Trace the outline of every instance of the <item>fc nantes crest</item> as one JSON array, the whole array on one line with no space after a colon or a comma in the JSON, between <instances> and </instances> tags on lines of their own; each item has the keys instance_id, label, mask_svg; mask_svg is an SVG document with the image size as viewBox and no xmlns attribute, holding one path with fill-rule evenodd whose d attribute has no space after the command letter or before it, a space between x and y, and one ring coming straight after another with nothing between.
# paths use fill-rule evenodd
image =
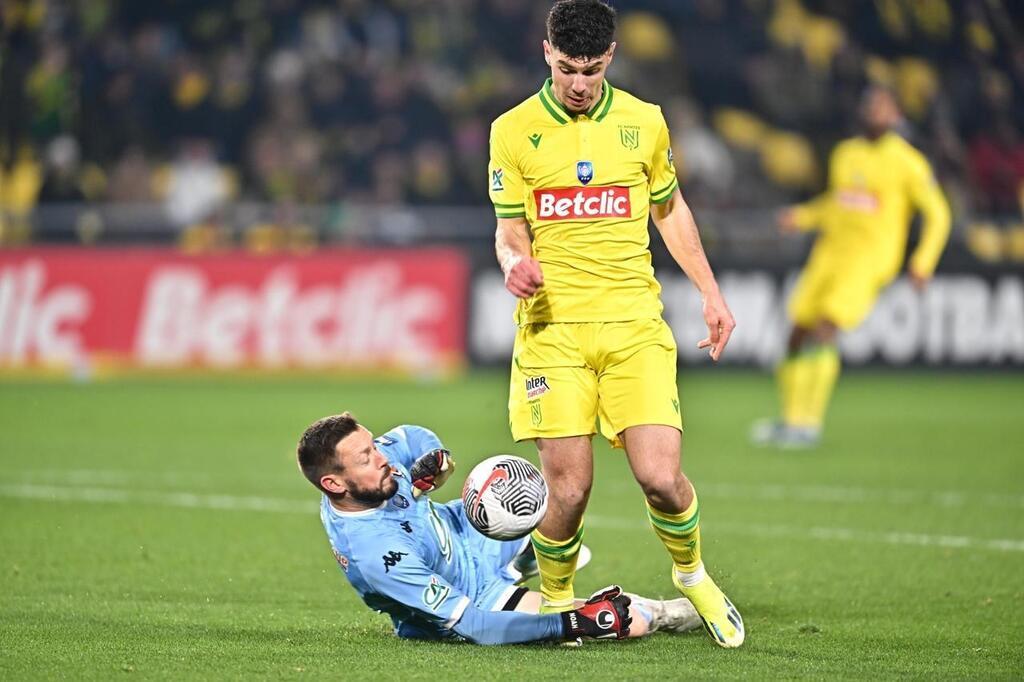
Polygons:
<instances>
[{"instance_id":1,"label":"fc nantes crest","mask_svg":"<svg viewBox=\"0 0 1024 682\"><path fill-rule=\"evenodd\" d=\"M640 143L639 141L640 127L632 125L619 125L620 141L623 147L628 150L634 150L638 148Z\"/></svg>"}]
</instances>

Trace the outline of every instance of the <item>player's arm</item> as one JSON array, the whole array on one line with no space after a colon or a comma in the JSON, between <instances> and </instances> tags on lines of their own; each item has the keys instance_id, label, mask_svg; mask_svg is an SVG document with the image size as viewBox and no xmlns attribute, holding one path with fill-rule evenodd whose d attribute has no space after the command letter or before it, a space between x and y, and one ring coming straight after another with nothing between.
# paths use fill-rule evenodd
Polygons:
<instances>
[{"instance_id":1,"label":"player's arm","mask_svg":"<svg viewBox=\"0 0 1024 682\"><path fill-rule=\"evenodd\" d=\"M708 337L698 342L698 348L710 348L710 356L716 363L723 351L735 326L735 322L721 293L705 254L694 218L681 194L672 155L669 130L660 111L656 123L657 131L648 164L648 188L650 199L650 214L671 255L700 292L703 303L703 313L709 332Z\"/></svg>"},{"instance_id":2,"label":"player's arm","mask_svg":"<svg viewBox=\"0 0 1024 682\"><path fill-rule=\"evenodd\" d=\"M792 233L810 231L820 228L825 213L830 203L830 197L827 193L818 196L808 201L788 207L779 212L776 218L780 230L784 233Z\"/></svg>"},{"instance_id":3,"label":"player's arm","mask_svg":"<svg viewBox=\"0 0 1024 682\"><path fill-rule=\"evenodd\" d=\"M832 203L832 197L829 190L807 201L785 208L777 214L776 221L780 230L784 233L791 233L811 231L820 228ZM836 168L842 161L841 145L831 153L829 164L829 178L837 177Z\"/></svg>"},{"instance_id":4,"label":"player's arm","mask_svg":"<svg viewBox=\"0 0 1024 682\"><path fill-rule=\"evenodd\" d=\"M710 348L710 356L715 362L719 359L735 327L735 321L720 291L715 277L704 252L697 227L691 212L677 187L664 202L651 204L652 218L671 255L700 292L703 302L703 314L710 334L698 343L698 348Z\"/></svg>"},{"instance_id":5,"label":"player's arm","mask_svg":"<svg viewBox=\"0 0 1024 682\"><path fill-rule=\"evenodd\" d=\"M489 197L494 207L497 224L495 239L495 249L498 262L504 274L506 287L514 295L520 298L527 298L533 295L544 282L539 262L532 257L532 246L525 206L526 192L514 146L509 141L511 136L500 119L492 125L489 144L490 158L488 167L489 187Z\"/></svg>"},{"instance_id":6,"label":"player's arm","mask_svg":"<svg viewBox=\"0 0 1024 682\"><path fill-rule=\"evenodd\" d=\"M515 218L498 218L495 240L495 248L497 259L504 275L506 289L519 298L529 298L543 285L543 276L539 262L532 255L528 224L524 216Z\"/></svg>"},{"instance_id":7,"label":"player's arm","mask_svg":"<svg viewBox=\"0 0 1024 682\"><path fill-rule=\"evenodd\" d=\"M908 190L912 201L922 215L922 230L920 240L909 261L908 268L911 281L920 289L924 287L933 274L949 236L951 224L951 216L949 206L926 160L920 156L916 156L912 161Z\"/></svg>"},{"instance_id":8,"label":"player's arm","mask_svg":"<svg viewBox=\"0 0 1024 682\"><path fill-rule=\"evenodd\" d=\"M385 449L390 459L403 465L409 470L414 496L416 497L440 488L455 470L455 462L449 450L445 448L435 433L424 427L413 425L402 425L391 430L376 439L377 445Z\"/></svg>"}]
</instances>

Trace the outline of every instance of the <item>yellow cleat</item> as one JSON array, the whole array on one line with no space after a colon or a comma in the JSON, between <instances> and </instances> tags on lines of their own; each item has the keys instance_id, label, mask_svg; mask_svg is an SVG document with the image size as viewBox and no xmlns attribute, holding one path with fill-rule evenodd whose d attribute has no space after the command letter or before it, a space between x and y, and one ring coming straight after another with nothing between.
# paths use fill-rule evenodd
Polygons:
<instances>
[{"instance_id":1,"label":"yellow cleat","mask_svg":"<svg viewBox=\"0 0 1024 682\"><path fill-rule=\"evenodd\" d=\"M692 603L710 637L719 645L726 648L737 648L743 643L745 636L743 621L738 611L711 578L705 574L702 565L697 571L704 576L691 586L684 585L684 576L673 568L672 579L677 589Z\"/></svg>"}]
</instances>

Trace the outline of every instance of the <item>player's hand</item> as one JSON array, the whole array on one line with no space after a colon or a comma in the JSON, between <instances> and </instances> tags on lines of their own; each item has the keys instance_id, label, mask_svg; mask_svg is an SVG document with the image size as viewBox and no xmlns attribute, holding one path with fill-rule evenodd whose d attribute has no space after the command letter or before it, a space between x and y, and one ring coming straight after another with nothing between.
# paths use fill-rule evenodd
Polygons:
<instances>
[{"instance_id":1,"label":"player's hand","mask_svg":"<svg viewBox=\"0 0 1024 682\"><path fill-rule=\"evenodd\" d=\"M799 228L797 224L796 213L796 208L790 207L779 211L776 215L776 222L781 233L784 234L792 234L798 232Z\"/></svg>"},{"instance_id":2,"label":"player's hand","mask_svg":"<svg viewBox=\"0 0 1024 682\"><path fill-rule=\"evenodd\" d=\"M536 293L544 281L540 263L532 257L516 255L508 259L501 265L505 276L505 286L511 293L519 298L528 298Z\"/></svg>"},{"instance_id":3,"label":"player's hand","mask_svg":"<svg viewBox=\"0 0 1024 682\"><path fill-rule=\"evenodd\" d=\"M908 270L908 277L914 289L920 293L925 291L929 283L931 278L917 273L912 270Z\"/></svg>"},{"instance_id":4,"label":"player's hand","mask_svg":"<svg viewBox=\"0 0 1024 682\"><path fill-rule=\"evenodd\" d=\"M445 449L436 449L419 457L412 465L410 472L414 498L418 498L422 495L433 491L442 486L450 476L455 468L455 463L449 451Z\"/></svg>"},{"instance_id":5,"label":"player's hand","mask_svg":"<svg viewBox=\"0 0 1024 682\"><path fill-rule=\"evenodd\" d=\"M595 592L580 608L561 614L563 623L565 639L571 640L580 637L596 639L606 639L610 638L621 639L628 636L631 623L629 612L630 599L616 584Z\"/></svg>"},{"instance_id":6,"label":"player's hand","mask_svg":"<svg viewBox=\"0 0 1024 682\"><path fill-rule=\"evenodd\" d=\"M718 361L736 325L735 321L720 292L716 288L714 292L704 297L702 310L709 332L709 336L698 342L697 347L701 349L710 348L710 356L713 361Z\"/></svg>"}]
</instances>

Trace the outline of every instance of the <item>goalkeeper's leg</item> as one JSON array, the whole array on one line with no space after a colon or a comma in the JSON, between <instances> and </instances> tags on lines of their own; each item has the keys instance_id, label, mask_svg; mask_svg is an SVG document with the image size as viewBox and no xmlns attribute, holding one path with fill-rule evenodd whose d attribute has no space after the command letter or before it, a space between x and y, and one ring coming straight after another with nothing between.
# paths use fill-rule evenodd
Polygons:
<instances>
[{"instance_id":1,"label":"goalkeeper's leg","mask_svg":"<svg viewBox=\"0 0 1024 682\"><path fill-rule=\"evenodd\" d=\"M629 610L632 621L629 634L630 638L641 637L657 632L670 632L675 633L688 631L701 627L702 621L693 605L685 598L670 600L656 600L631 593L627 593L631 600ZM514 610L523 613L540 613L543 598L540 592L531 591L524 594L517 604ZM574 609L584 606L584 600L578 598L574 603Z\"/></svg>"},{"instance_id":2,"label":"goalkeeper's leg","mask_svg":"<svg viewBox=\"0 0 1024 682\"><path fill-rule=\"evenodd\" d=\"M583 514L587 504L593 476L593 457L589 435L562 438L548 438L536 440L545 479L549 489L547 513L531 537L541 578L542 612L555 612L571 610L574 604L573 583L583 539Z\"/></svg>"},{"instance_id":3,"label":"goalkeeper's leg","mask_svg":"<svg viewBox=\"0 0 1024 682\"><path fill-rule=\"evenodd\" d=\"M743 623L738 611L706 572L701 557L699 504L692 486L680 469L679 458L681 435L677 428L661 425L641 425L627 428L622 435L630 465L647 498L648 516L653 529L673 559L672 581L697 610L709 635L720 646L731 648L741 645L745 635Z\"/></svg>"}]
</instances>

